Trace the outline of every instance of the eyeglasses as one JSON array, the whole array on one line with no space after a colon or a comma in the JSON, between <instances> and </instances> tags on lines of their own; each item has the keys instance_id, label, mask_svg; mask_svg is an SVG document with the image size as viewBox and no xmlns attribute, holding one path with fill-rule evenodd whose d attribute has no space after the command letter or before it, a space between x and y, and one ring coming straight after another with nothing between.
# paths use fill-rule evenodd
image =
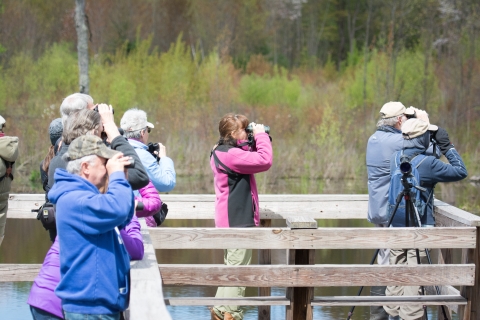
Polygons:
<instances>
[{"instance_id":1,"label":"eyeglasses","mask_svg":"<svg viewBox=\"0 0 480 320\"><path fill-rule=\"evenodd\" d=\"M150 127L146 127L147 132L150 133L151 132L151 128Z\"/></svg>"}]
</instances>

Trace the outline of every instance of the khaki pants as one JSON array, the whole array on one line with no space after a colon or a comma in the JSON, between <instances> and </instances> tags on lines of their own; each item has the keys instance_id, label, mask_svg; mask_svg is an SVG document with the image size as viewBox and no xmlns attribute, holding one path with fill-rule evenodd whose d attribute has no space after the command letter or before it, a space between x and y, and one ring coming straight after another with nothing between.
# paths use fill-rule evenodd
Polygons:
<instances>
[{"instance_id":1,"label":"khaki pants","mask_svg":"<svg viewBox=\"0 0 480 320\"><path fill-rule=\"evenodd\" d=\"M402 306L384 306L385 311L392 316L396 316L399 315L402 319L409 320L413 320L422 319L424 312L422 305ZM416 249L392 249L390 252L390 265L417 265ZM413 296L421 294L420 286L387 286L386 292L386 296ZM425 249L419 249L420 259L421 264L427 264L427 261Z\"/></svg>"},{"instance_id":2,"label":"khaki pants","mask_svg":"<svg viewBox=\"0 0 480 320\"><path fill-rule=\"evenodd\" d=\"M225 265L248 265L251 263L252 253L252 249L228 249L224 251L224 261ZM213 309L218 316L223 319L223 314L226 312L230 313L235 320L243 320L243 310L236 306L214 306ZM245 297L245 287L219 287L215 297Z\"/></svg>"},{"instance_id":3,"label":"khaki pants","mask_svg":"<svg viewBox=\"0 0 480 320\"><path fill-rule=\"evenodd\" d=\"M1 244L1 240L4 236L6 221L7 217L8 205L8 197L7 200L4 200L0 201L0 242Z\"/></svg>"}]
</instances>

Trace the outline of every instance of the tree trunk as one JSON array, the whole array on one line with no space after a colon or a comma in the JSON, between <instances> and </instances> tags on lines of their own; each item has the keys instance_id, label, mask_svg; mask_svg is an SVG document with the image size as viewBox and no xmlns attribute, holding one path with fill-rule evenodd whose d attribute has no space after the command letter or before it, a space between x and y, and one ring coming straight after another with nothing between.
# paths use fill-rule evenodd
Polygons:
<instances>
[{"instance_id":1,"label":"tree trunk","mask_svg":"<svg viewBox=\"0 0 480 320\"><path fill-rule=\"evenodd\" d=\"M89 94L89 77L88 70L89 66L88 45L88 32L87 19L85 13L85 0L75 0L76 5L75 10L75 21L77 36L78 66L79 64L79 92L82 93Z\"/></svg>"}]
</instances>

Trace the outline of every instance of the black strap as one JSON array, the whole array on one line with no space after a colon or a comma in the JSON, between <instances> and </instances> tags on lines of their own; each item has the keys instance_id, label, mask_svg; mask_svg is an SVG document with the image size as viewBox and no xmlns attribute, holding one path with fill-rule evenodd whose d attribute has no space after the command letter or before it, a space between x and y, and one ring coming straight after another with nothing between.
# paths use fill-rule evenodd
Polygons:
<instances>
[{"instance_id":1,"label":"black strap","mask_svg":"<svg viewBox=\"0 0 480 320\"><path fill-rule=\"evenodd\" d=\"M216 150L212 150L212 156L213 154L215 164L218 169L229 175L238 176L238 173L237 173L233 171L223 163L220 160L216 154ZM224 169L220 169L219 167L220 166Z\"/></svg>"}]
</instances>

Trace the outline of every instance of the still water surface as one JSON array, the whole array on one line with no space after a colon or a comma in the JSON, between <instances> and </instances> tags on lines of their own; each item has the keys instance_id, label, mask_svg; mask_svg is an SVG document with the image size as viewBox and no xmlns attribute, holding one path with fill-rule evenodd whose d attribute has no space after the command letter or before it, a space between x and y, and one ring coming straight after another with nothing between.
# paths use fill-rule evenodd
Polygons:
<instances>
[{"instance_id":1,"label":"still water surface","mask_svg":"<svg viewBox=\"0 0 480 320\"><path fill-rule=\"evenodd\" d=\"M50 244L48 234L37 220L8 220L5 239L0 248L0 263L42 263ZM309 193L350 194L366 193L365 183L361 181L343 181L337 182L300 180L286 180L276 186L274 191L270 186L265 187L264 193ZM0 282L0 320L16 320L31 319L28 306L26 302L32 282L15 283L11 282ZM468 206L468 209L477 214L479 206L478 187L468 182L439 186L436 192L438 198L442 200L458 206ZM157 258L160 264L173 263L212 263L219 264L223 263L223 250L156 250ZM317 250L315 264L368 264L373 254L373 250ZM165 287L164 292L165 297L176 296L188 297L203 296L215 296L216 287ZM209 312L206 307L168 306L173 319L210 319ZM314 307L314 319L345 319L351 307ZM356 295L359 287L331 288L315 288L315 296ZM191 181L182 181L181 177L177 183L178 187L174 193L212 193L209 191L194 191L201 189ZM368 227L372 226L366 221L352 221L341 220L327 222L330 227ZM279 306L271 306L272 320L285 319L285 307ZM285 263L285 251L275 249L272 253L272 264L280 264ZM365 307L356 307L353 319L369 319L369 309ZM193 221L171 220L167 219L163 227L189 226ZM257 312L256 307L245 307L245 320L257 319ZM272 295L285 295L285 288L272 288ZM195 221L195 226L213 226L213 222L207 221ZM437 310L433 307L429 307L429 319L436 318ZM247 288L247 296L257 296L257 288ZM285 226L283 221L274 221L274 226ZM254 250L253 264L257 263L257 256ZM366 287L364 291L364 295L368 294L370 288Z\"/></svg>"}]
</instances>

